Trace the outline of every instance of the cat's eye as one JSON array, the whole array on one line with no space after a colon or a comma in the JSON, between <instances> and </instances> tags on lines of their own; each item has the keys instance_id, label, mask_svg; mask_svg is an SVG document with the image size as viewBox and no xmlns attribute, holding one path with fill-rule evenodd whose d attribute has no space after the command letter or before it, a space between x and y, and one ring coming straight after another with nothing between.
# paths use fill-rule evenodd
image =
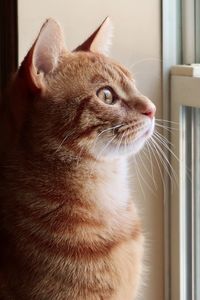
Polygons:
<instances>
[{"instance_id":1,"label":"cat's eye","mask_svg":"<svg viewBox=\"0 0 200 300\"><path fill-rule=\"evenodd\" d=\"M105 87L100 89L97 91L97 94L98 98L99 98L104 102L109 105L111 105L115 103L116 102L116 98L114 93L112 89L109 87Z\"/></svg>"}]
</instances>

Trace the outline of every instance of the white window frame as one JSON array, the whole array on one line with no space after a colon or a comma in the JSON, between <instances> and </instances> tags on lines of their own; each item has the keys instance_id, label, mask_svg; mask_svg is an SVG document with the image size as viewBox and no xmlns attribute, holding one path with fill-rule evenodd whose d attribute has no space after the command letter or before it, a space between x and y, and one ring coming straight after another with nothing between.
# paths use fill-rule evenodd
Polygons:
<instances>
[{"instance_id":1,"label":"white window frame","mask_svg":"<svg viewBox=\"0 0 200 300\"><path fill-rule=\"evenodd\" d=\"M181 59L182 55L181 50L181 33L180 29L181 19L180 11L181 7L181 0L162 0L162 65L163 91L162 95L163 99L163 119L170 120L170 71L172 66L181 63ZM179 300L179 298L176 298L177 292L176 288L179 284L179 268L174 266L172 259L176 257L176 251L174 255L172 247L171 246L172 234L171 217L171 208L170 185L170 180L167 172L164 171L164 175L166 188L164 190L164 244L165 284L165 290L164 294L165 300ZM168 131L164 131L163 134L169 139L170 137ZM163 149L166 153L166 154L170 159L170 153L164 149Z\"/></svg>"},{"instance_id":2,"label":"white window frame","mask_svg":"<svg viewBox=\"0 0 200 300\"><path fill-rule=\"evenodd\" d=\"M184 66L172 68L172 73L170 78L171 67L175 65L194 62L200 59L200 35L199 31L195 30L195 25L199 24L200 15L194 14L200 7L200 0L162 0L162 24L163 34L162 38L163 54L163 119L179 122L180 118L179 114L182 105L200 107L200 89L199 66ZM185 208L181 200L184 196L180 193L183 182L183 178L178 178L178 184L172 189L167 172L165 172L165 179L167 188L164 195L165 211L164 231L165 239L165 300L193 300L193 298L185 298L187 285L184 267L185 259L183 250L184 244L184 210ZM170 135L164 131L164 135L171 140L175 147L175 155L180 158L180 165L167 151L166 153L171 160L172 166L175 170L177 175L181 174L182 163L182 159L180 151L181 146L180 130Z\"/></svg>"},{"instance_id":3,"label":"white window frame","mask_svg":"<svg viewBox=\"0 0 200 300\"><path fill-rule=\"evenodd\" d=\"M193 226L193 220L191 220L191 224L188 224L190 217L187 212L187 197L184 193L186 183L184 174L188 172L185 166L185 156L182 145L185 139L184 130L180 121L181 117L181 110L182 106L196 107L200 108L200 66L181 66L172 68L171 75L171 120L174 122L179 122L179 130L174 132L171 136L171 141L174 146L175 155L180 159L179 163L173 156L171 159L172 166L175 170L177 175L179 176L178 183L170 193L171 205L171 251L171 300L194 300L194 290L193 283L194 285L193 263L191 257L187 257L185 249L189 246L191 246L191 256L194 252L193 245L194 239L193 233L189 238L187 235L188 230L187 226Z\"/></svg>"}]
</instances>

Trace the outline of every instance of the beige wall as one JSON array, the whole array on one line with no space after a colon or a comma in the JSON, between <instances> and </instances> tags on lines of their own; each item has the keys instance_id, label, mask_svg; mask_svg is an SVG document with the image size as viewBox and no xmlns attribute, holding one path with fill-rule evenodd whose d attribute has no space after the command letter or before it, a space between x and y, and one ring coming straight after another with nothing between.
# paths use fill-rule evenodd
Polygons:
<instances>
[{"instance_id":1,"label":"beige wall","mask_svg":"<svg viewBox=\"0 0 200 300\"><path fill-rule=\"evenodd\" d=\"M27 0L19 0L19 61L21 61L34 40L43 21L50 16L55 18L61 23L64 28L67 46L72 49L83 41L108 14L112 18L115 28L112 56L128 67L134 72L138 87L144 93L156 103L159 117L161 110L161 72L160 68L161 50L161 23L160 19L161 11L161 0L86 0L82 1L74 0L37 0L33 1ZM163 276L164 272L163 267L163 200L162 185L160 181L160 177L156 169L154 170L158 188L154 187L152 178L143 167L139 157L137 159L143 180L139 176L141 183L139 183L135 169L131 162L132 177L131 175L131 185L133 188L133 197L138 203L143 221L146 238L146 255L145 260L147 265L148 271L146 278L146 284L142 289L140 299L151 300L163 300ZM150 169L149 163L144 160L143 164L147 164L148 171ZM149 183L154 191L152 192L145 182Z\"/></svg>"}]
</instances>

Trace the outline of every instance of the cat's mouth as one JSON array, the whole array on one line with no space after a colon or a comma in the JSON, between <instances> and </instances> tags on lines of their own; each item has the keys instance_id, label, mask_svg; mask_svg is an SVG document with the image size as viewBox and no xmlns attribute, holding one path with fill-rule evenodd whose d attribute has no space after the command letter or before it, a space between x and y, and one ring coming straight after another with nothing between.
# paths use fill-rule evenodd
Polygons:
<instances>
[{"instance_id":1,"label":"cat's mouth","mask_svg":"<svg viewBox=\"0 0 200 300\"><path fill-rule=\"evenodd\" d=\"M116 134L118 138L122 140L122 144L124 142L128 142L130 139L130 142L136 141L139 139L143 139L141 138L147 139L153 134L155 123L154 119L153 119L149 122L141 123L135 124L137 125L131 123L126 125L122 125L116 129Z\"/></svg>"},{"instance_id":2,"label":"cat's mouth","mask_svg":"<svg viewBox=\"0 0 200 300\"><path fill-rule=\"evenodd\" d=\"M143 124L139 124L139 126L135 126L134 124L130 124L122 126L118 129L117 138L118 141L116 147L120 148L123 151L127 152L131 154L134 154L141 150L145 143L152 135L154 131L155 123L154 119L151 120Z\"/></svg>"},{"instance_id":3,"label":"cat's mouth","mask_svg":"<svg viewBox=\"0 0 200 300\"><path fill-rule=\"evenodd\" d=\"M115 125L114 127L106 129L99 134L99 136L101 135L103 139L97 138L95 143L93 145L92 151L95 151L95 154L98 158L102 156L105 157L117 157L123 155L133 155L142 149L146 141L150 138L153 133L155 124L154 119L149 119L138 122L134 122L127 124ZM107 136L105 139L103 136L104 132ZM110 133L112 128L114 128L111 135Z\"/></svg>"}]
</instances>

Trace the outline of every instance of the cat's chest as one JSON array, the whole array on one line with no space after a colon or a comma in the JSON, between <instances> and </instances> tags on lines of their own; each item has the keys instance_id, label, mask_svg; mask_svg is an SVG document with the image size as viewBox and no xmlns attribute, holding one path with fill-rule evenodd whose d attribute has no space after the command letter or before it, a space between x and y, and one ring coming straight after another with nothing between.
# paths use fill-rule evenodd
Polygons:
<instances>
[{"instance_id":1,"label":"cat's chest","mask_svg":"<svg viewBox=\"0 0 200 300\"><path fill-rule=\"evenodd\" d=\"M129 198L129 191L127 177L127 168L126 161L122 160L117 163L108 166L104 165L99 168L99 173L95 181L90 182L88 189L91 195L96 203L101 209L105 209L111 211L117 210L121 208L126 208Z\"/></svg>"}]
</instances>

